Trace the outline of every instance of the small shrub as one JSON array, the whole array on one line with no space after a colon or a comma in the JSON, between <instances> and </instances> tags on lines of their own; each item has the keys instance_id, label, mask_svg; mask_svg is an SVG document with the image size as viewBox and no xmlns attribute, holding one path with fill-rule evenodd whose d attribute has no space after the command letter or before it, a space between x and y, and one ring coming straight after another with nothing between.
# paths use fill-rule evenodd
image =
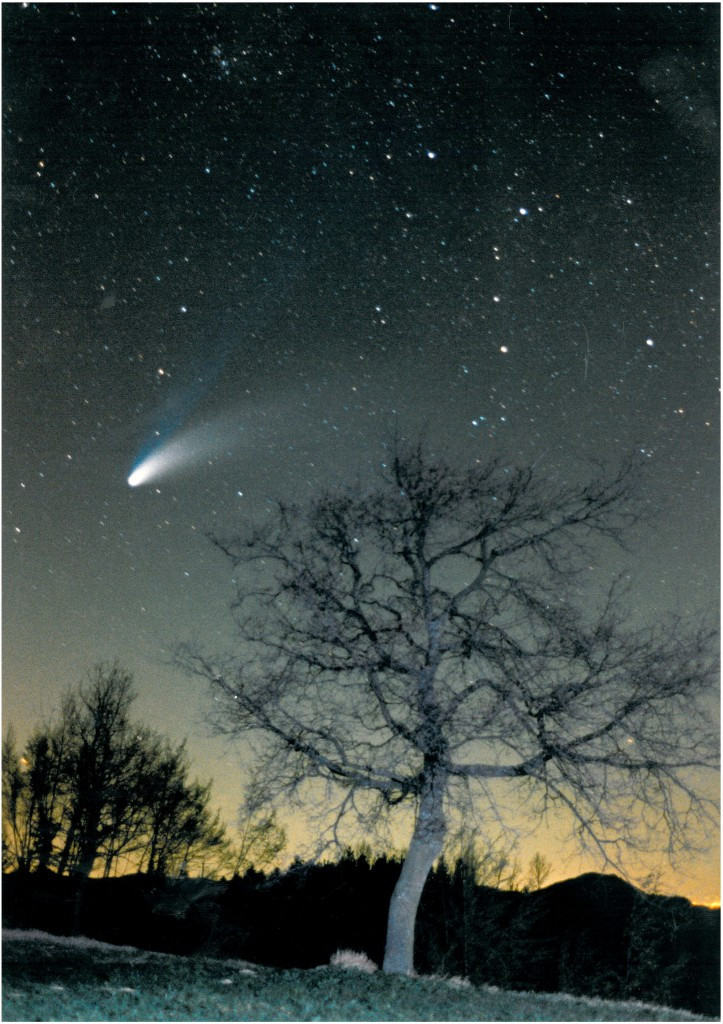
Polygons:
<instances>
[{"instance_id":1,"label":"small shrub","mask_svg":"<svg viewBox=\"0 0 723 1024\"><path fill-rule=\"evenodd\" d=\"M358 970L367 973L375 973L378 969L377 965L373 963L365 953L349 950L338 950L332 957L330 961L330 966L346 969Z\"/></svg>"}]
</instances>

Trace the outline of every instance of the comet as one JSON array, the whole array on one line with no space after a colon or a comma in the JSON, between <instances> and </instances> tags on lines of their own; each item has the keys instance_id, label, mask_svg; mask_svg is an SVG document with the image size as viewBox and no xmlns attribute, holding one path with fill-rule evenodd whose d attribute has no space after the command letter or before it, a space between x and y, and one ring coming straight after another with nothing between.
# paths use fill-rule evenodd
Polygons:
<instances>
[{"instance_id":1,"label":"comet","mask_svg":"<svg viewBox=\"0 0 723 1024\"><path fill-rule=\"evenodd\" d=\"M133 488L147 484L153 483L177 471L192 466L203 453L198 444L193 444L193 439L184 436L175 438L160 444L158 448L136 462L127 479L128 485Z\"/></svg>"},{"instance_id":2,"label":"comet","mask_svg":"<svg viewBox=\"0 0 723 1024\"><path fill-rule=\"evenodd\" d=\"M154 483L173 474L197 468L214 460L220 452L230 453L229 449L237 446L241 439L239 435L243 428L238 422L220 420L213 423L192 427L170 437L155 441L150 451L146 450L136 461L127 478L128 487L134 488Z\"/></svg>"},{"instance_id":3,"label":"comet","mask_svg":"<svg viewBox=\"0 0 723 1024\"><path fill-rule=\"evenodd\" d=\"M183 451L180 444L176 442L165 446L142 460L131 472L126 480L130 487L137 487L154 481L173 470L174 466L182 465L184 457L187 453Z\"/></svg>"},{"instance_id":4,"label":"comet","mask_svg":"<svg viewBox=\"0 0 723 1024\"><path fill-rule=\"evenodd\" d=\"M189 383L178 388L174 385L165 403L165 407L151 441L145 444L136 458L127 479L127 485L133 488L152 483L177 471L189 469L212 460L220 451L238 443L238 433L244 429L230 411L211 422L189 427L188 422L195 412L197 420L199 407L224 371L238 344L234 337L217 348L213 344L204 354L202 359L193 363L186 373L191 377ZM166 382L169 378L164 370L158 370L158 377Z\"/></svg>"}]
</instances>

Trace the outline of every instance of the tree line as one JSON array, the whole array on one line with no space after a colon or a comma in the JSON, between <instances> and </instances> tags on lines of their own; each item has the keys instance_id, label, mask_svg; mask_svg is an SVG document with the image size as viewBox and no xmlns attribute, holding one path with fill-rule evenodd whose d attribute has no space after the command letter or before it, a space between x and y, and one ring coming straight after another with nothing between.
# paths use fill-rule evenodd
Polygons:
<instances>
[{"instance_id":1,"label":"tree line","mask_svg":"<svg viewBox=\"0 0 723 1024\"><path fill-rule=\"evenodd\" d=\"M688 1009L712 1019L719 1012L719 912L691 905L687 900L642 891L611 875L588 874L540 888L539 874L547 865L539 855L526 874L514 857L514 848L497 841L492 847L466 840L451 847L430 873L421 898L415 938L415 963L419 974L466 977L474 984L529 991L557 991L613 999L634 999ZM140 874L78 881L50 873L6 876L3 888L3 915L6 926L68 934L68 906L82 887L84 893L74 923L76 933L103 941L190 956L210 956L286 968L312 968L328 963L337 950L355 950L379 965L383 957L388 904L400 874L403 854L377 856L365 846L345 852L336 862L310 863L297 860L286 870L267 873L251 870L229 882L192 879L183 882Z\"/></svg>"},{"instance_id":2,"label":"tree line","mask_svg":"<svg viewBox=\"0 0 723 1024\"><path fill-rule=\"evenodd\" d=\"M166 737L130 719L130 710L136 697L132 676L117 664L99 664L90 672L86 681L66 693L54 722L36 728L21 751L10 729L3 742L3 870L30 872L47 870L84 877L94 872L107 876L130 869L163 876L193 871L203 874L242 871L252 863L267 864L285 847L285 836L271 815L244 821L237 844L231 840L217 810L211 808L211 784L190 778L190 762L184 741L175 745Z\"/></svg>"}]
</instances>

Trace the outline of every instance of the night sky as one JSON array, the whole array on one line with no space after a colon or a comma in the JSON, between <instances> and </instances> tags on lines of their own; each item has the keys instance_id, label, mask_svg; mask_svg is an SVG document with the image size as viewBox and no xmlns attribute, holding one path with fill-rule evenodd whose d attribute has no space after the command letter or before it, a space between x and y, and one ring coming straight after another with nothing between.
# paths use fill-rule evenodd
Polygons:
<instances>
[{"instance_id":1,"label":"night sky","mask_svg":"<svg viewBox=\"0 0 723 1024\"><path fill-rule=\"evenodd\" d=\"M583 477L592 461L637 457L645 467L640 491L657 518L632 536L628 554L609 554L589 570L602 587L625 565L640 616L648 621L669 610L715 617L718 588L718 4L159 4L3 4L4 226L3 337L4 718L22 737L96 661L117 659L137 676L136 717L179 740L187 734L196 773L214 780L214 797L231 821L240 798L238 759L203 723L209 697L170 664L175 645L187 639L221 647L230 635L231 571L206 536L265 516L270 499L310 499L324 486L372 480L394 435L418 437L459 466L490 456L537 467L555 480ZM668 878L667 888L703 902L717 898L718 866L713 855ZM595 865L562 858L551 832L548 846L537 836L522 856L543 848L560 878ZM129 477L155 445L164 453L164 474Z\"/></svg>"}]
</instances>

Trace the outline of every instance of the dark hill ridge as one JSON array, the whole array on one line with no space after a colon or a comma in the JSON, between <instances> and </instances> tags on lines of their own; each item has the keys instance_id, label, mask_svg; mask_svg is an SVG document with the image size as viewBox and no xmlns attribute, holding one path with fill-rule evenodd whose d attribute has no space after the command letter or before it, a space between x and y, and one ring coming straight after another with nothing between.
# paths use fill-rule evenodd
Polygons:
<instances>
[{"instance_id":1,"label":"dark hill ridge","mask_svg":"<svg viewBox=\"0 0 723 1024\"><path fill-rule=\"evenodd\" d=\"M720 912L692 905L687 899L646 894L616 876L590 873L554 884L534 893L521 894L513 925L524 937L524 955L516 958L514 949L510 950L509 976L514 988L526 983L538 991L562 991L603 996L624 992L626 998L652 998L664 1005L693 1008L698 1012L717 1013L719 1005ZM479 911L484 912L485 895L481 895ZM487 898L494 904L497 898L493 890Z\"/></svg>"},{"instance_id":2,"label":"dark hill ridge","mask_svg":"<svg viewBox=\"0 0 723 1024\"><path fill-rule=\"evenodd\" d=\"M616 876L591 873L553 884L536 892L508 892L475 885L462 865L451 873L442 865L425 886L418 919L415 960L419 972L465 976L475 983L504 988L642 1000L713 1016L719 1013L719 911L695 906L683 898L646 895ZM401 865L395 861L345 858L336 865L293 865L288 871L267 876L254 872L226 883L190 879L182 882L141 876L89 880L82 888L73 880L52 874L4 877L3 921L8 927L35 928L61 934L78 933L110 942L184 954L200 952L281 967L310 967L327 963L336 949L349 948L365 952L376 964L381 962L389 898Z\"/></svg>"}]
</instances>

